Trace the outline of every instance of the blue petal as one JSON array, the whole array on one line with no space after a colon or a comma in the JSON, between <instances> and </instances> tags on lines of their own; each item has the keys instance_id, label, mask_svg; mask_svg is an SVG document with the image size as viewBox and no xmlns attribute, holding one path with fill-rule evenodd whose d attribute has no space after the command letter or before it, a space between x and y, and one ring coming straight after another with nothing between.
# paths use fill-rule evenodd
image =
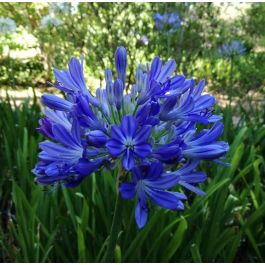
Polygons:
<instances>
[{"instance_id":1,"label":"blue petal","mask_svg":"<svg viewBox=\"0 0 265 265\"><path fill-rule=\"evenodd\" d=\"M112 125L110 132L110 135L112 139L116 140L116 141L121 143L125 141L125 137L120 128L116 125Z\"/></svg>"},{"instance_id":2,"label":"blue petal","mask_svg":"<svg viewBox=\"0 0 265 265\"><path fill-rule=\"evenodd\" d=\"M133 152L129 149L127 149L123 157L122 162L123 167L127 170L131 170L134 166L135 163L134 162Z\"/></svg>"},{"instance_id":3,"label":"blue petal","mask_svg":"<svg viewBox=\"0 0 265 265\"><path fill-rule=\"evenodd\" d=\"M200 96L205 86L205 80L200 80L196 88L195 89L194 93L193 96L194 94L194 99L197 100Z\"/></svg>"},{"instance_id":4,"label":"blue petal","mask_svg":"<svg viewBox=\"0 0 265 265\"><path fill-rule=\"evenodd\" d=\"M196 160L194 160L185 164L179 169L176 171L171 173L175 174L175 173L179 175L179 176L184 175L190 172L196 168L200 163L200 161ZM170 172L169 174L171 174Z\"/></svg>"},{"instance_id":5,"label":"blue petal","mask_svg":"<svg viewBox=\"0 0 265 265\"><path fill-rule=\"evenodd\" d=\"M223 142L215 142L214 144L210 144L205 146L200 145L198 146L193 146L186 148L182 151L183 155L190 158L199 159L210 159L212 160L218 158L222 156L228 151L229 147L227 143Z\"/></svg>"},{"instance_id":6,"label":"blue petal","mask_svg":"<svg viewBox=\"0 0 265 265\"><path fill-rule=\"evenodd\" d=\"M186 78L182 75L178 75L174 76L174 77L170 79L170 89L175 90L179 90L181 93L186 92L181 89L181 85L184 83L185 79Z\"/></svg>"},{"instance_id":7,"label":"blue petal","mask_svg":"<svg viewBox=\"0 0 265 265\"><path fill-rule=\"evenodd\" d=\"M140 124L144 123L147 118L149 117L151 108L151 105L147 103L148 104L143 105L138 111L136 115L137 122Z\"/></svg>"},{"instance_id":8,"label":"blue petal","mask_svg":"<svg viewBox=\"0 0 265 265\"><path fill-rule=\"evenodd\" d=\"M158 162L153 162L150 166L148 171L145 178L154 180L160 177L163 172L163 167L162 163Z\"/></svg>"},{"instance_id":9,"label":"blue petal","mask_svg":"<svg viewBox=\"0 0 265 265\"><path fill-rule=\"evenodd\" d=\"M167 143L166 145L158 147L152 151L152 156L166 163L171 163L175 162L176 163L180 158L181 150L178 144L170 146Z\"/></svg>"},{"instance_id":10,"label":"blue petal","mask_svg":"<svg viewBox=\"0 0 265 265\"><path fill-rule=\"evenodd\" d=\"M119 188L119 191L123 199L133 199L131 198L135 197L136 193L136 188L135 184L131 183L122 183Z\"/></svg>"},{"instance_id":11,"label":"blue petal","mask_svg":"<svg viewBox=\"0 0 265 265\"><path fill-rule=\"evenodd\" d=\"M218 159L217 159L213 160L213 161L227 167L231 167L231 163L226 162Z\"/></svg>"},{"instance_id":12,"label":"blue petal","mask_svg":"<svg viewBox=\"0 0 265 265\"><path fill-rule=\"evenodd\" d=\"M68 65L69 65L69 71L73 80L76 85L80 90L82 92L85 94L88 92L85 82L83 72L83 67L79 61L75 58L71 58L71 59Z\"/></svg>"},{"instance_id":13,"label":"blue petal","mask_svg":"<svg viewBox=\"0 0 265 265\"><path fill-rule=\"evenodd\" d=\"M191 191L199 195L204 195L205 193L205 192L198 188L190 184L185 182L186 181L180 181L179 184Z\"/></svg>"},{"instance_id":14,"label":"blue petal","mask_svg":"<svg viewBox=\"0 0 265 265\"><path fill-rule=\"evenodd\" d=\"M182 181L184 181L188 183L200 183L206 181L207 178L205 173L203 172L193 172L195 173L191 173L187 175L181 176L180 179Z\"/></svg>"},{"instance_id":15,"label":"blue petal","mask_svg":"<svg viewBox=\"0 0 265 265\"><path fill-rule=\"evenodd\" d=\"M148 143L139 143L134 146L134 152L138 157L143 158L147 157L151 152L152 146Z\"/></svg>"},{"instance_id":16,"label":"blue petal","mask_svg":"<svg viewBox=\"0 0 265 265\"><path fill-rule=\"evenodd\" d=\"M138 202L135 210L135 217L138 228L140 229L144 227L147 221L148 214L148 210L147 207L143 207L140 202Z\"/></svg>"},{"instance_id":17,"label":"blue petal","mask_svg":"<svg viewBox=\"0 0 265 265\"><path fill-rule=\"evenodd\" d=\"M69 131L71 130L72 125L67 117L67 113L66 113L62 111L55 111L51 109L46 107L44 110L44 113L48 119L49 118L52 122L56 123L61 124Z\"/></svg>"},{"instance_id":18,"label":"blue petal","mask_svg":"<svg viewBox=\"0 0 265 265\"><path fill-rule=\"evenodd\" d=\"M93 161L89 161L85 159L80 159L76 165L75 164L75 169L79 174L83 176L87 176L89 175L99 168L104 160L105 159L101 158Z\"/></svg>"},{"instance_id":19,"label":"blue petal","mask_svg":"<svg viewBox=\"0 0 265 265\"><path fill-rule=\"evenodd\" d=\"M60 124L56 124L52 126L52 128L53 134L57 141L65 145L66 146L74 148L76 147L79 148L81 146L80 143L76 142L73 138L71 134L61 125Z\"/></svg>"},{"instance_id":20,"label":"blue petal","mask_svg":"<svg viewBox=\"0 0 265 265\"><path fill-rule=\"evenodd\" d=\"M153 126L147 125L143 126L142 126L140 130L137 133L134 139L135 141L135 143L143 142L147 140L147 139L150 135L152 127Z\"/></svg>"},{"instance_id":21,"label":"blue petal","mask_svg":"<svg viewBox=\"0 0 265 265\"><path fill-rule=\"evenodd\" d=\"M108 149L109 153L113 156L117 157L118 156L123 152L126 150L124 145L116 140L117 139L111 139L107 141L106 146Z\"/></svg>"},{"instance_id":22,"label":"blue petal","mask_svg":"<svg viewBox=\"0 0 265 265\"><path fill-rule=\"evenodd\" d=\"M77 103L78 109L81 113L93 118L95 118L95 116L89 104L90 103L89 101L89 97L86 95L79 95L75 98L77 99Z\"/></svg>"},{"instance_id":23,"label":"blue petal","mask_svg":"<svg viewBox=\"0 0 265 265\"><path fill-rule=\"evenodd\" d=\"M81 144L80 128L79 124L77 120L78 119L73 119L73 122L71 130L72 136L74 141L79 145L81 145L80 142Z\"/></svg>"},{"instance_id":24,"label":"blue petal","mask_svg":"<svg viewBox=\"0 0 265 265\"><path fill-rule=\"evenodd\" d=\"M202 95L204 96L200 96L199 99L195 101L194 111L202 111L202 110L211 108L215 103L215 98L213 96L207 95Z\"/></svg>"},{"instance_id":25,"label":"blue petal","mask_svg":"<svg viewBox=\"0 0 265 265\"><path fill-rule=\"evenodd\" d=\"M185 196L181 195L181 197L179 193L166 191L159 190L153 189L146 189L146 193L149 195L151 200L156 204L161 207L166 209L177 210L179 209L179 200L185 198Z\"/></svg>"},{"instance_id":26,"label":"blue petal","mask_svg":"<svg viewBox=\"0 0 265 265\"><path fill-rule=\"evenodd\" d=\"M59 83L59 85L57 85L49 84L61 90L65 91L69 93L70 92L76 93L78 90L78 88L74 82L69 72L70 71L65 70L61 71L55 68L53 72L56 79Z\"/></svg>"},{"instance_id":27,"label":"blue petal","mask_svg":"<svg viewBox=\"0 0 265 265\"><path fill-rule=\"evenodd\" d=\"M46 137L53 139L54 139L54 136L52 130L52 125L51 121L47 118L41 118L40 120L39 118L39 123L40 127L36 129L40 132Z\"/></svg>"},{"instance_id":28,"label":"blue petal","mask_svg":"<svg viewBox=\"0 0 265 265\"><path fill-rule=\"evenodd\" d=\"M218 121L222 120L222 116L220 115L213 115L209 117L208 120L210 123L214 123Z\"/></svg>"},{"instance_id":29,"label":"blue petal","mask_svg":"<svg viewBox=\"0 0 265 265\"><path fill-rule=\"evenodd\" d=\"M52 160L65 160L69 162L73 163L83 156L82 155L83 150L80 146L80 149L71 149L67 148L55 143L47 141L43 141L45 142L42 142L38 145L48 154L46 154L48 159L49 156L51 159Z\"/></svg>"},{"instance_id":30,"label":"blue petal","mask_svg":"<svg viewBox=\"0 0 265 265\"><path fill-rule=\"evenodd\" d=\"M167 175L163 175L161 178L153 180L152 179L148 180L145 181L146 185L151 188L162 189L169 189L173 188L176 184L178 184L180 178L179 176L175 174L174 176L173 174L168 176Z\"/></svg>"},{"instance_id":31,"label":"blue petal","mask_svg":"<svg viewBox=\"0 0 265 265\"><path fill-rule=\"evenodd\" d=\"M162 66L162 62L158 56L156 56L153 60L151 65L151 69L149 75L150 80L156 79L158 76L161 70Z\"/></svg>"},{"instance_id":32,"label":"blue petal","mask_svg":"<svg viewBox=\"0 0 265 265\"><path fill-rule=\"evenodd\" d=\"M164 65L157 79L155 80L158 82L163 83L172 75L176 68L176 64L175 60L172 59L168 61L166 65Z\"/></svg>"},{"instance_id":33,"label":"blue petal","mask_svg":"<svg viewBox=\"0 0 265 265\"><path fill-rule=\"evenodd\" d=\"M143 172L139 166L138 167L134 167L132 171L133 182L135 183L139 180L142 179L143 175Z\"/></svg>"},{"instance_id":34,"label":"blue petal","mask_svg":"<svg viewBox=\"0 0 265 265\"><path fill-rule=\"evenodd\" d=\"M206 130L202 131L202 133L196 136L195 139L190 142L192 145L205 144L211 143L212 142L221 136L222 132L223 132L224 126L221 122L218 122L214 124L210 130Z\"/></svg>"},{"instance_id":35,"label":"blue petal","mask_svg":"<svg viewBox=\"0 0 265 265\"><path fill-rule=\"evenodd\" d=\"M136 131L136 121L135 117L134 117L130 115L125 115L127 116L124 116L121 122L121 124L120 126L124 136L126 136L126 138L133 138Z\"/></svg>"}]
</instances>

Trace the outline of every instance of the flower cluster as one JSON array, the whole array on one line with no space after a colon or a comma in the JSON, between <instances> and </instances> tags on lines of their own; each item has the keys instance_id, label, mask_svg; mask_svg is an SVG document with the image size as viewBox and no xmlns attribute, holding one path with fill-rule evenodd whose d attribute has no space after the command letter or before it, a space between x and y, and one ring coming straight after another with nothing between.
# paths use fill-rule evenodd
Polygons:
<instances>
[{"instance_id":1,"label":"flower cluster","mask_svg":"<svg viewBox=\"0 0 265 265\"><path fill-rule=\"evenodd\" d=\"M46 185L58 183L68 187L75 187L85 178L94 172L103 168L110 169L118 167L121 173L118 180L120 184L119 191L122 198L129 199L136 197L138 201L135 212L135 216L138 227L141 228L146 224L150 201L163 208L175 210L182 210L184 206L183 202L187 199L185 195L174 189L185 188L202 196L203 192L197 185L207 179L205 173L196 170L202 160L211 160L221 163L228 149L227 143L216 140L221 136L223 129L220 116L214 114L213 107L216 99L211 95L202 93L205 85L203 80L196 84L194 80L181 75L173 75L176 68L176 61L170 60L164 65L159 57L155 57L149 67L147 64L145 72L138 67L135 78L136 80L129 91L125 90L127 59L125 47L118 47L115 54L116 80L110 69L105 69L105 87L97 89L94 96L88 89L85 82L83 67L83 59L71 58L68 70L53 70L57 81L53 86L65 93L65 99L51 94L42 95L41 101L45 107L45 117L40 120L39 131L51 140L40 143L39 161L33 170L36 182L42 185ZM209 129L197 130L197 124L208 125Z\"/></svg>"},{"instance_id":2,"label":"flower cluster","mask_svg":"<svg viewBox=\"0 0 265 265\"><path fill-rule=\"evenodd\" d=\"M63 21L57 18L56 17L52 12L51 14L47 15L43 17L42 16L41 23L41 28L44 28L55 27L59 26L63 24Z\"/></svg>"},{"instance_id":3,"label":"flower cluster","mask_svg":"<svg viewBox=\"0 0 265 265\"><path fill-rule=\"evenodd\" d=\"M234 40L232 41L224 44L220 46L217 50L220 56L225 57L230 57L236 55L241 55L245 54L246 50L245 46L238 40Z\"/></svg>"},{"instance_id":4,"label":"flower cluster","mask_svg":"<svg viewBox=\"0 0 265 265\"><path fill-rule=\"evenodd\" d=\"M0 17L0 34L12 33L16 31L16 25L15 21L14 21L11 19L10 18Z\"/></svg>"},{"instance_id":5,"label":"flower cluster","mask_svg":"<svg viewBox=\"0 0 265 265\"><path fill-rule=\"evenodd\" d=\"M79 2L53 2L49 3L49 10L50 14L63 13L67 14L71 13L73 14L77 12L78 10L78 8Z\"/></svg>"},{"instance_id":6,"label":"flower cluster","mask_svg":"<svg viewBox=\"0 0 265 265\"><path fill-rule=\"evenodd\" d=\"M181 25L183 21L179 16L180 15L176 12L172 12L174 13L164 13L162 16L160 13L156 13L153 18L154 18L155 24L157 29L160 31L167 29L169 30L169 33L174 33Z\"/></svg>"}]
</instances>

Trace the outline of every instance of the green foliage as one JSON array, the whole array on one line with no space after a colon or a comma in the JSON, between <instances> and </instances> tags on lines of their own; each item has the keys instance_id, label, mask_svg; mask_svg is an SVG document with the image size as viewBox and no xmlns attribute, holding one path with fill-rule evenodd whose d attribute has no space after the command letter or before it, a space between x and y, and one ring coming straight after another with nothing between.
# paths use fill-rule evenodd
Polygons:
<instances>
[{"instance_id":1,"label":"green foliage","mask_svg":"<svg viewBox=\"0 0 265 265\"><path fill-rule=\"evenodd\" d=\"M24 62L15 60L11 58L6 58L0 59L0 83L16 88L16 86L20 86L24 87L40 85L42 84L45 77L43 65L39 60L38 57L33 60L28 61ZM31 78L34 77L34 79Z\"/></svg>"},{"instance_id":2,"label":"green foliage","mask_svg":"<svg viewBox=\"0 0 265 265\"><path fill-rule=\"evenodd\" d=\"M12 34L0 35L0 56L1 64L0 71L1 75L0 84L16 87L30 85L37 82L37 86L45 86L45 80L53 80L52 67L64 69L71 56L79 57L84 53L86 60L86 73L90 80L98 80L101 85L104 78L104 69L108 67L113 68L113 54L117 46L124 45L128 51L128 84L134 82L137 63L145 65L157 54L166 60L171 57L177 60L178 72L189 76L193 76L210 80L208 89L230 93L231 88L235 92L232 96L239 93L246 93L252 89L260 90L264 89L264 29L263 25L265 4L250 3L246 13L240 12L236 19L227 20L222 17L223 5L216 5L212 3L95 3L82 3L75 5L71 3L0 3L0 15L11 18L17 23L17 32ZM233 84L232 88L229 79L231 66L229 61L221 59L216 51L217 46L238 38L247 48L246 55L236 58L233 63ZM165 30L161 32L156 29L153 17L156 12L178 12L180 16L184 20L182 25L175 33L171 34ZM44 27L42 21L47 14L62 21L62 25ZM30 58L10 57L14 51L24 53L33 48ZM144 43L141 37L146 37L149 43ZM96 89L95 82L91 81L92 89ZM239 3L238 9L242 8Z\"/></svg>"},{"instance_id":3,"label":"green foliage","mask_svg":"<svg viewBox=\"0 0 265 265\"><path fill-rule=\"evenodd\" d=\"M123 211L120 216L121 228L115 252L115 261L135 262L225 262L246 261L259 262L264 261L264 242L265 238L264 229L265 203L264 178L265 129L263 122L265 112L257 112L253 119L250 114L241 108L242 117L237 124L232 124L232 114L235 109L227 108L223 110L225 127L224 137L231 145L228 160L232 163L230 168L214 165L209 168L206 163L201 166L208 173L209 181L201 186L206 192L206 196L200 197L190 194L186 209L183 213L154 208L149 221L145 228L139 231L134 220L134 203L130 201L122 201ZM6 262L89 262L102 261L106 251L115 201L115 177L117 172L96 173L89 177L78 187L74 189L55 187L45 191L34 183L31 170L36 162L39 142L42 137L35 131L40 110L38 104L29 105L27 101L20 106L11 107L13 102L9 100L0 102L1 117L0 122L0 158L1 168L0 195L1 199L0 260Z\"/></svg>"}]
</instances>

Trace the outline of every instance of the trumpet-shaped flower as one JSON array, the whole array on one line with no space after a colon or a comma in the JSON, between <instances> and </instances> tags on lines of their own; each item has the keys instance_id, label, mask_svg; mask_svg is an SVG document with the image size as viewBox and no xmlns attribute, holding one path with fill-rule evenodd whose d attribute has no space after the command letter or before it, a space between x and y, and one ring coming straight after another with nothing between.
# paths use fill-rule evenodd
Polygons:
<instances>
[{"instance_id":1,"label":"trumpet-shaped flower","mask_svg":"<svg viewBox=\"0 0 265 265\"><path fill-rule=\"evenodd\" d=\"M141 127L137 126L136 119L132 116L127 115L122 119L120 127L113 125L110 132L110 138L106 145L108 149L110 154L115 157L122 156L122 164L126 170L130 170L134 167L136 158L140 158L141 159L146 157L150 154L151 150L151 145L147 141L151 131L151 126L145 125Z\"/></svg>"}]
</instances>

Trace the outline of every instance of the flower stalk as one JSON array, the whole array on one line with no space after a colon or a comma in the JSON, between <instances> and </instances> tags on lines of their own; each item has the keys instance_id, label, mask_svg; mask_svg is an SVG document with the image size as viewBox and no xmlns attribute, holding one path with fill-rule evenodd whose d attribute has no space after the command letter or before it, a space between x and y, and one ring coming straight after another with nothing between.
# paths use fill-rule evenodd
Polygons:
<instances>
[{"instance_id":1,"label":"flower stalk","mask_svg":"<svg viewBox=\"0 0 265 265\"><path fill-rule=\"evenodd\" d=\"M115 249L116 245L117 245L118 235L120 231L120 227L122 218L121 219L122 213L122 202L119 194L119 190L117 188L117 195L116 200L114 212L112 222L111 229L109 237L109 240L107 248L106 253L103 258L103 262L113 262ZM117 187L118 188L120 180L121 176L122 178L123 171L121 167L120 166L117 178Z\"/></svg>"}]
</instances>

